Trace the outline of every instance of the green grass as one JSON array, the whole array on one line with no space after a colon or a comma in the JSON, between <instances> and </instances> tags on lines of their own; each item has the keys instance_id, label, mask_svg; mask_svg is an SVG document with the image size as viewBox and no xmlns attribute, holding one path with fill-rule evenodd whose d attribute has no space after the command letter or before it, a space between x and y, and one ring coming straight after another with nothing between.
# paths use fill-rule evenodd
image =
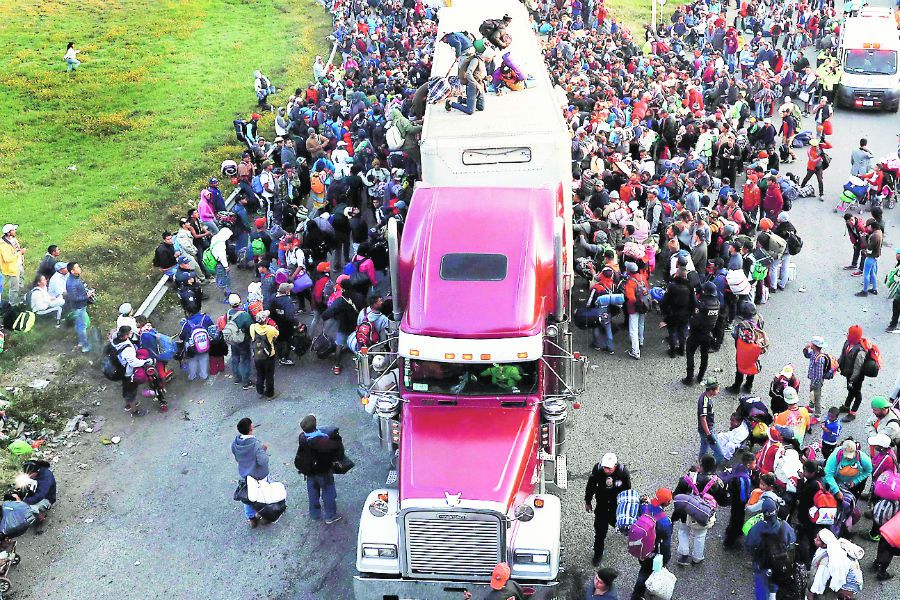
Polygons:
<instances>
[{"instance_id":1,"label":"green grass","mask_svg":"<svg viewBox=\"0 0 900 600\"><path fill-rule=\"evenodd\" d=\"M230 122L237 116L246 116L254 110L253 70L263 69L283 91L277 101L285 102L290 91L309 82L314 55L329 51L325 36L331 31L330 18L313 0L29 0L0 3L0 121L0 191L4 222L19 223L19 238L28 249L26 271L32 274L49 243L59 244L64 259L81 261L87 282L102 291L95 314L108 317L113 307L126 300L137 306L159 277L150 264L161 230L176 227L176 217L196 201L207 177L217 174L220 161L239 153ZM75 77L67 75L62 57L68 40L75 41L82 63ZM270 133L272 116L266 114L260 131Z\"/></svg>"},{"instance_id":2,"label":"green grass","mask_svg":"<svg viewBox=\"0 0 900 600\"><path fill-rule=\"evenodd\" d=\"M607 0L605 5L612 17L629 28L634 35L635 39L643 40L643 24L651 22L652 9L651 0ZM685 4L687 0L670 0L664 7L658 7L657 18L658 22L669 18L677 5Z\"/></svg>"}]
</instances>

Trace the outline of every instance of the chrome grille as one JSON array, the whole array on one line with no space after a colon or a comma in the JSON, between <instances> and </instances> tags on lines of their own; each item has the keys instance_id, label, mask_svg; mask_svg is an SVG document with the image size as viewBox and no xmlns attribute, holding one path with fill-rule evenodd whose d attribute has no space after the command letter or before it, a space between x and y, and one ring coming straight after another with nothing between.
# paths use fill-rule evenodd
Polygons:
<instances>
[{"instance_id":1,"label":"chrome grille","mask_svg":"<svg viewBox=\"0 0 900 600\"><path fill-rule=\"evenodd\" d=\"M405 518L405 528L407 575L413 577L448 578L452 577L479 578L489 578L495 565L501 560L501 542L502 530L499 518L491 514L459 511L417 512L408 513Z\"/></svg>"}]
</instances>

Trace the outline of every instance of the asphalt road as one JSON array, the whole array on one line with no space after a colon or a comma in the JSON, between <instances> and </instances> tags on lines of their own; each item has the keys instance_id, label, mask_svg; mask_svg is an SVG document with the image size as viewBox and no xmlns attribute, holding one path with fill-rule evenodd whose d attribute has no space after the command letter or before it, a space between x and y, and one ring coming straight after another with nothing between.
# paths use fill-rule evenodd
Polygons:
<instances>
[{"instance_id":1,"label":"asphalt road","mask_svg":"<svg viewBox=\"0 0 900 600\"><path fill-rule=\"evenodd\" d=\"M169 412L134 421L122 414L114 388L85 400L103 400L97 411L109 416L102 435L122 435L120 446L100 446L98 434L82 434L78 458L57 467L60 500L42 536L26 535L20 543L24 563L11 571L15 600L145 598L268 598L349 599L359 510L368 491L382 484L387 469L377 450L377 435L357 402L350 368L339 378L330 373L330 364L308 357L298 367L277 369L276 386L283 395L269 404L233 385L227 375L205 384L174 384ZM605 451L614 451L630 468L636 488L645 494L669 485L696 459L695 403L700 387L683 387L684 359L668 359L657 317L650 317L641 362L626 357L627 334L616 333L617 355L588 352L593 362L583 408L576 414L569 437L570 490L564 495L564 564L569 598L579 598L590 558L593 520L582 507L583 485L592 466ZM772 376L787 362L806 372L800 351L811 335L824 335L836 352L849 325L857 323L880 345L885 361L881 376L864 387L865 399L888 391L900 366L899 337L882 332L890 316L890 302L882 295L863 299L854 297L862 282L841 269L851 254L842 219L831 211L849 170L849 153L863 135L877 157L895 149L898 120L893 114L838 111L835 122L833 165L826 173L827 201L797 200L791 215L806 244L796 259L798 278L761 308L772 343L754 391L764 393ZM338 481L338 505L345 519L331 526L308 521L303 481L292 466L300 417L314 411L322 424L338 425L358 467ZM251 531L246 526L240 505L231 499L237 471L229 450L238 418L249 415L257 424L257 435L271 446L272 474L289 486L288 511L278 523ZM707 561L701 566L673 569L680 579L675 598L697 600L752 597L747 556L720 550L726 515L707 537ZM638 565L626 553L623 539L611 533L607 548L608 563L622 570L621 585L629 591ZM711 358L711 367L726 385L734 370L734 351L727 346ZM900 583L881 585L867 572L863 599L899 597ZM824 405L839 404L843 398L842 378L825 386ZM723 394L716 405L719 424L736 406L736 398ZM887 210L887 240L900 244L896 214ZM867 403L849 432L862 437L864 421L871 416ZM880 263L881 278L893 261L890 243ZM864 542L866 566L874 558L875 544ZM800 160L787 169L803 169Z\"/></svg>"}]
</instances>

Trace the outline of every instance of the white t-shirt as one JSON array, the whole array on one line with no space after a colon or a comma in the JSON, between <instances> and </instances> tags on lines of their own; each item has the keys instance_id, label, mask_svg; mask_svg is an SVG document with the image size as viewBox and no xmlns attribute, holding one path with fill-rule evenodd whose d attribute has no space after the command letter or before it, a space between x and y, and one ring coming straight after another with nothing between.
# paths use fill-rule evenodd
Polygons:
<instances>
[{"instance_id":1,"label":"white t-shirt","mask_svg":"<svg viewBox=\"0 0 900 600\"><path fill-rule=\"evenodd\" d=\"M260 182L263 186L263 190L262 195L266 198L270 198L274 195L275 183L274 176L271 172L267 171L263 171L260 175Z\"/></svg>"}]
</instances>

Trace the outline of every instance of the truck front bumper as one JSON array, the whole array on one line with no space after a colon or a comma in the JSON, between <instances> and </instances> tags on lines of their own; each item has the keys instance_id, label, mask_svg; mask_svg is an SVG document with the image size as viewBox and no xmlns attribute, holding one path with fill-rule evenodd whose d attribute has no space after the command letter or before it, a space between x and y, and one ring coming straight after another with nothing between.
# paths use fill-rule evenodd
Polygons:
<instances>
[{"instance_id":1,"label":"truck front bumper","mask_svg":"<svg viewBox=\"0 0 900 600\"><path fill-rule=\"evenodd\" d=\"M855 88L842 85L838 85L836 95L836 104L844 107L860 109L892 109L897 106L900 101L900 92L896 89L876 89L872 90L860 88Z\"/></svg>"},{"instance_id":2,"label":"truck front bumper","mask_svg":"<svg viewBox=\"0 0 900 600\"><path fill-rule=\"evenodd\" d=\"M434 580L420 580L358 576L354 577L353 587L356 600L461 600L465 591L470 592L473 600L483 600L491 590L488 584ZM524 583L520 582L521 587L535 591L528 600L553 600L557 598L558 582Z\"/></svg>"}]
</instances>

